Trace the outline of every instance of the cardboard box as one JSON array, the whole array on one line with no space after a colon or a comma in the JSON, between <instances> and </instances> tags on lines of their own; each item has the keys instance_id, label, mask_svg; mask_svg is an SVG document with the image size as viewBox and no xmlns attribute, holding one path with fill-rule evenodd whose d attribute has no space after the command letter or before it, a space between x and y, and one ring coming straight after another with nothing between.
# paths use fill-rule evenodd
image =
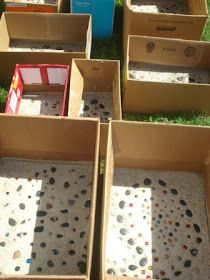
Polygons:
<instances>
[{"instance_id":1,"label":"cardboard box","mask_svg":"<svg viewBox=\"0 0 210 280\"><path fill-rule=\"evenodd\" d=\"M134 11L132 9L132 0L124 0L124 12L123 35L123 40L124 56L126 56L128 35L138 35L159 37L174 38L179 38L193 40L200 40L206 21L208 16L208 12L207 8L206 1L202 0L194 1L191 0L187 1L189 12L189 14L182 14L156 13L149 13ZM186 2L182 1L178 3L178 6ZM155 1L157 4L162 2L161 1ZM165 6L167 3L162 1Z\"/></svg>"},{"instance_id":2,"label":"cardboard box","mask_svg":"<svg viewBox=\"0 0 210 280\"><path fill-rule=\"evenodd\" d=\"M210 210L210 178L209 174L210 158L210 129L206 127L193 127L188 126L111 121L108 138L102 208L101 248L100 279L130 279L135 275L140 279L174 279L180 274L182 279L208 279L209 253L210 248L208 227L210 220L208 214Z\"/></svg>"},{"instance_id":3,"label":"cardboard box","mask_svg":"<svg viewBox=\"0 0 210 280\"><path fill-rule=\"evenodd\" d=\"M5 12L2 16L0 23L0 51L32 52L45 53L41 55L46 55L45 52L58 53L64 55L64 53L71 55L73 57L86 58L90 58L92 35L92 29L91 16L89 15L56 14L28 13L13 13Z\"/></svg>"},{"instance_id":4,"label":"cardboard box","mask_svg":"<svg viewBox=\"0 0 210 280\"><path fill-rule=\"evenodd\" d=\"M38 115L42 114L47 115L58 115L63 116L67 114L69 83L69 78L70 74L68 65L47 65L45 64L41 65L27 64L25 65L16 65L15 71L13 77L12 82L8 96L5 113L29 115Z\"/></svg>"},{"instance_id":5,"label":"cardboard box","mask_svg":"<svg viewBox=\"0 0 210 280\"><path fill-rule=\"evenodd\" d=\"M124 112L137 112L144 113L167 112L204 112L210 115L210 93L209 76L210 60L208 54L210 50L210 44L206 42L190 41L181 40L139 36L130 36L126 63L125 76L125 87L123 105ZM130 62L144 65L145 69L141 70L149 69L146 73L153 73L153 79L148 78L139 80L134 79L129 72ZM165 77L167 77L167 71L176 75L172 83L171 80L165 81ZM203 77L202 74L206 77L201 81L197 81L195 77ZM159 71L162 76L158 78L154 78L155 75ZM183 75L185 80L182 81ZM154 69L158 67L159 70Z\"/></svg>"},{"instance_id":6,"label":"cardboard box","mask_svg":"<svg viewBox=\"0 0 210 280\"><path fill-rule=\"evenodd\" d=\"M69 104L68 111L68 116L73 117L100 117L101 123L101 137L100 154L105 156L106 143L107 139L107 132L108 130L107 123L109 119L122 120L120 85L120 65L119 61L103 60L93 60L73 59L71 71Z\"/></svg>"},{"instance_id":7,"label":"cardboard box","mask_svg":"<svg viewBox=\"0 0 210 280\"><path fill-rule=\"evenodd\" d=\"M0 192L4 201L1 205L0 223L4 232L7 231L6 238L3 232L1 236L1 263L0 267L1 273L0 279L16 278L21 279L89 279L91 267L94 229L97 184L99 138L99 122L95 119L71 119L62 117L29 117L0 114L0 140L1 144L0 155L1 176ZM7 185L6 190L4 186L5 180Z\"/></svg>"},{"instance_id":8,"label":"cardboard box","mask_svg":"<svg viewBox=\"0 0 210 280\"><path fill-rule=\"evenodd\" d=\"M64 7L64 3L63 0L57 0L46 3L41 3L37 1L24 1L26 2L19 0L4 0L5 10L5 11L14 12L36 12L41 13L39 12L50 13L57 13L62 12ZM41 1L44 2L46 1Z\"/></svg>"}]
</instances>

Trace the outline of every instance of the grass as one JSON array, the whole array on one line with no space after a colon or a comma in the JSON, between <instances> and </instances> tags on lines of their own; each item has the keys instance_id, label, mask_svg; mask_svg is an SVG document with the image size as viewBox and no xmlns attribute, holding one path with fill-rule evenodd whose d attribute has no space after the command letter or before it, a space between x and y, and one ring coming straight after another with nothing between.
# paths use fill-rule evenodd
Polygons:
<instances>
[{"instance_id":1,"label":"grass","mask_svg":"<svg viewBox=\"0 0 210 280\"><path fill-rule=\"evenodd\" d=\"M8 89L2 88L0 86L0 112L4 112L7 99L8 91Z\"/></svg>"},{"instance_id":2,"label":"grass","mask_svg":"<svg viewBox=\"0 0 210 280\"><path fill-rule=\"evenodd\" d=\"M163 123L174 124L195 125L206 126L210 126L210 117L205 114L190 112L192 113L167 113L147 114L139 114L141 113L131 114L125 113L123 114L123 118L124 120L133 121L154 122Z\"/></svg>"}]
</instances>

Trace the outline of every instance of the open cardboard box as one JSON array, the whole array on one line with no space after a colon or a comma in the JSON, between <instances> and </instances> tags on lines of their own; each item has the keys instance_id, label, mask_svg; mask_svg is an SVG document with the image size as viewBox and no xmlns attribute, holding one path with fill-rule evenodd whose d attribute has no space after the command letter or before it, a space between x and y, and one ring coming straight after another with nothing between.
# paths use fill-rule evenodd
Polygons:
<instances>
[{"instance_id":1,"label":"open cardboard box","mask_svg":"<svg viewBox=\"0 0 210 280\"><path fill-rule=\"evenodd\" d=\"M204 112L210 115L210 59L208 54L210 50L210 44L206 42L191 41L175 39L170 39L139 36L129 36L129 42L127 54L125 74L125 87L123 103L124 112L137 112L144 113L167 112ZM150 68L142 69L142 73L146 69L148 74L154 73L154 79L146 78L141 80L132 78L130 70L132 63L139 65L137 66L145 65ZM164 82L165 77L169 71L177 76L173 82L169 81ZM196 77L202 77L204 72L206 83L200 81L196 82ZM177 81L183 74L186 81ZM158 72L162 73L162 77L158 79ZM159 70L154 69L158 64ZM155 77L155 71L157 71L157 75ZM192 70L194 74L191 76Z\"/></svg>"},{"instance_id":2,"label":"open cardboard box","mask_svg":"<svg viewBox=\"0 0 210 280\"><path fill-rule=\"evenodd\" d=\"M17 114L30 115L38 115L42 114L47 115L52 115L63 116L67 114L68 95L69 85L69 65L33 65L27 64L25 65L16 65L15 71L13 77L12 82L8 96L5 113Z\"/></svg>"},{"instance_id":3,"label":"open cardboard box","mask_svg":"<svg viewBox=\"0 0 210 280\"><path fill-rule=\"evenodd\" d=\"M183 3L187 2L189 13L187 14L158 13L150 13L134 11L132 8L132 0L124 0L124 11L123 34L123 42L124 56L126 56L128 40L128 35L136 35L151 36L171 38L179 38L193 40L200 40L208 15L207 5L205 0L200 0L196 1L192 0L176 2L177 6L181 5ZM161 0L156 0L151 4L154 5L162 2ZM167 1L164 2L163 5L167 5ZM144 6L149 5L148 1Z\"/></svg>"},{"instance_id":4,"label":"open cardboard box","mask_svg":"<svg viewBox=\"0 0 210 280\"><path fill-rule=\"evenodd\" d=\"M102 141L100 149L102 149L105 156L107 133L108 130L107 125L109 119L122 120L120 85L120 65L119 61L107 60L95 60L73 59L71 68L70 89L68 113L68 116L73 117L99 117L101 121L101 141Z\"/></svg>"},{"instance_id":5,"label":"open cardboard box","mask_svg":"<svg viewBox=\"0 0 210 280\"><path fill-rule=\"evenodd\" d=\"M210 187L210 129L206 127L193 127L188 126L111 121L109 129L103 193L103 203L101 236L101 252L100 279L133 279L134 276L141 280L146 279L207 279L209 275L209 256L210 246L209 239Z\"/></svg>"},{"instance_id":6,"label":"open cardboard box","mask_svg":"<svg viewBox=\"0 0 210 280\"><path fill-rule=\"evenodd\" d=\"M5 11L16 12L36 12L41 13L39 12L50 13L56 13L63 12L64 8L64 1L62 0L49 1L47 2L49 3L40 3L37 1L30 1L32 2L25 0L27 1L17 0L3 0L4 2L5 7Z\"/></svg>"},{"instance_id":7,"label":"open cardboard box","mask_svg":"<svg viewBox=\"0 0 210 280\"><path fill-rule=\"evenodd\" d=\"M46 52L63 54L70 54L72 57L89 58L91 50L92 30L91 15L59 14L31 13L16 13L4 12L0 22L0 51L11 51L27 53L28 52L36 52L42 55L46 55Z\"/></svg>"},{"instance_id":8,"label":"open cardboard box","mask_svg":"<svg viewBox=\"0 0 210 280\"><path fill-rule=\"evenodd\" d=\"M95 119L71 119L62 117L35 117L15 116L0 114L0 178L1 207L0 222L1 226L0 249L1 260L0 269L1 273L0 279L89 279L90 275L92 255L95 214L97 182L99 142L99 121Z\"/></svg>"}]
</instances>

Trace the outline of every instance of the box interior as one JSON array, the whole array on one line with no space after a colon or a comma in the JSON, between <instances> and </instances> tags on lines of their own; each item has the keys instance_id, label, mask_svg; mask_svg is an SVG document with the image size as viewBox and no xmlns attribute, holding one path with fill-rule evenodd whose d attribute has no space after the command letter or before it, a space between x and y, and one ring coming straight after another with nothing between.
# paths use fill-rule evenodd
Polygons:
<instances>
[{"instance_id":1,"label":"box interior","mask_svg":"<svg viewBox=\"0 0 210 280\"><path fill-rule=\"evenodd\" d=\"M209 84L210 76L210 59L205 59L207 53L210 49L210 44L195 42L189 44L188 42L179 40L177 41L158 38L158 39L153 38L149 42L147 37L129 36L129 44L127 64L128 76L129 78L143 81L149 81L179 83L186 83Z\"/></svg>"},{"instance_id":2,"label":"box interior","mask_svg":"<svg viewBox=\"0 0 210 280\"><path fill-rule=\"evenodd\" d=\"M119 66L116 61L78 60L73 61L72 65L70 87L69 110L69 116L100 117L101 122L108 122L109 118L117 119L121 119L120 93L119 76Z\"/></svg>"},{"instance_id":3,"label":"box interior","mask_svg":"<svg viewBox=\"0 0 210 280\"><path fill-rule=\"evenodd\" d=\"M7 12L2 15L0 30L0 34L3 40L1 42L0 49L10 51L39 51L48 52L52 51L57 52L85 52L87 48L87 42L89 39L89 34L90 16L86 15L48 14L45 16L41 14L33 13L35 14L27 13L9 13ZM30 22L30 28L28 28L27 22Z\"/></svg>"},{"instance_id":4,"label":"box interior","mask_svg":"<svg viewBox=\"0 0 210 280\"><path fill-rule=\"evenodd\" d=\"M0 163L1 167L0 186L2 194L1 203L1 215L0 222L4 225L1 234L0 250L1 260L1 274L6 275L73 275L89 275L92 251L93 229L97 177L98 143L98 123L95 119L86 121L50 118L16 117L1 114L0 123L4 129L0 133L1 144L0 149ZM17 142L15 135L19 138Z\"/></svg>"},{"instance_id":5,"label":"box interior","mask_svg":"<svg viewBox=\"0 0 210 280\"><path fill-rule=\"evenodd\" d=\"M209 237L209 218L208 213L210 209L209 182L209 167L210 135L208 128L195 127L146 124L142 123L121 123L113 121L109 131L105 173L104 192L104 209L103 214L101 274L106 278L138 277L140 279L174 279L177 275L184 279L192 279L207 278L209 274L209 252L210 248ZM197 149L193 148L196 144Z\"/></svg>"},{"instance_id":6,"label":"box interior","mask_svg":"<svg viewBox=\"0 0 210 280\"><path fill-rule=\"evenodd\" d=\"M13 113L27 115L55 115L57 116L66 114L67 108L67 94L69 82L69 70L68 66L42 65L17 65L15 71L9 94L6 109L7 114L11 112Z\"/></svg>"},{"instance_id":7,"label":"box interior","mask_svg":"<svg viewBox=\"0 0 210 280\"><path fill-rule=\"evenodd\" d=\"M171 1L159 0L151 0L147 1L143 0L127 0L127 1L131 8L133 12L152 13L158 14L161 13L165 14L194 15L202 15L206 14L206 5L205 1L200 1L196 2L192 0L179 1L169 0Z\"/></svg>"}]
</instances>

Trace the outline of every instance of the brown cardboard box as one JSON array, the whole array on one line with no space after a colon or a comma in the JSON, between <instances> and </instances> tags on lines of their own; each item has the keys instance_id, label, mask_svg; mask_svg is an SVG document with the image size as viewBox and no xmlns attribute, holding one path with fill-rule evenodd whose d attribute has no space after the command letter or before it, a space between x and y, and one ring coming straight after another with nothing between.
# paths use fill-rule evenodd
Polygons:
<instances>
[{"instance_id":1,"label":"brown cardboard box","mask_svg":"<svg viewBox=\"0 0 210 280\"><path fill-rule=\"evenodd\" d=\"M91 17L90 15L56 14L34 13L16 13L4 12L0 22L0 51L32 52L39 52L37 53L47 52L58 53L63 55L69 53L72 57L89 58L90 56L92 36L92 28Z\"/></svg>"},{"instance_id":2,"label":"brown cardboard box","mask_svg":"<svg viewBox=\"0 0 210 280\"><path fill-rule=\"evenodd\" d=\"M134 274L140 279L174 279L175 275L180 275L185 279L191 278L204 279L208 278L209 250L208 216L207 205L210 212L209 177L210 128L204 127L193 127L188 126L112 121L109 128L103 195L103 203L101 237L101 248L100 279L132 279ZM197 257L193 256L195 252Z\"/></svg>"},{"instance_id":3,"label":"brown cardboard box","mask_svg":"<svg viewBox=\"0 0 210 280\"><path fill-rule=\"evenodd\" d=\"M123 40L124 56L126 56L128 35L136 35L151 36L171 38L179 38L193 40L200 40L206 21L208 14L207 8L206 1L202 0L196 0L198 1L191 0L187 1L189 8L189 15L181 14L153 13L149 13L137 12L133 11L131 7L131 0L124 0L124 12L123 35Z\"/></svg>"},{"instance_id":4,"label":"brown cardboard box","mask_svg":"<svg viewBox=\"0 0 210 280\"><path fill-rule=\"evenodd\" d=\"M63 0L56 0L54 4L52 3L53 4L30 3L26 1L24 2L20 0L4 0L5 7L5 11L14 12L37 12L54 13L58 13L63 11L63 4L64 6Z\"/></svg>"},{"instance_id":5,"label":"brown cardboard box","mask_svg":"<svg viewBox=\"0 0 210 280\"><path fill-rule=\"evenodd\" d=\"M125 78L125 88L123 104L124 112L137 112L144 113L167 112L188 112L186 111L205 112L210 114L210 83L194 83L172 82L150 81L142 80L142 81L131 79L128 72L128 66L130 62L138 62L164 65L164 69L169 66L188 67L195 70L199 68L209 70L210 66L210 60L208 54L210 50L210 44L206 42L190 41L181 40L139 36L129 36L129 44L126 63Z\"/></svg>"},{"instance_id":6,"label":"brown cardboard box","mask_svg":"<svg viewBox=\"0 0 210 280\"><path fill-rule=\"evenodd\" d=\"M110 118L117 120L122 120L120 85L120 65L119 61L107 60L93 60L73 59L71 71L68 116L73 117L80 117L84 116L89 117L100 117L101 121L101 144L100 149L105 156L105 151L108 128L106 124Z\"/></svg>"},{"instance_id":7,"label":"brown cardboard box","mask_svg":"<svg viewBox=\"0 0 210 280\"><path fill-rule=\"evenodd\" d=\"M5 241L2 232L1 245L6 244L1 252L1 262L0 266L1 274L1 279L72 279L89 279L91 266L93 242L96 200L99 144L99 122L95 119L71 119L63 117L29 117L0 114L0 139L1 145L0 149L1 181L0 187L1 197L5 197L4 202L10 200L5 209L1 203L0 224L5 223L4 230L10 233ZM27 234L19 234L9 244L9 240L21 230ZM16 226L12 227L10 222L16 220ZM5 189L3 183L6 179L8 187ZM22 184L15 190L19 180ZM82 256L84 249L86 250L86 257ZM28 214L30 219L25 219ZM25 222L20 223L24 218ZM68 200L69 205L65 205ZM15 211L11 211L14 206ZM18 211L22 211L19 216ZM70 167L74 164L74 168ZM11 178L15 177L15 181ZM9 228L7 225L9 220Z\"/></svg>"}]
</instances>

